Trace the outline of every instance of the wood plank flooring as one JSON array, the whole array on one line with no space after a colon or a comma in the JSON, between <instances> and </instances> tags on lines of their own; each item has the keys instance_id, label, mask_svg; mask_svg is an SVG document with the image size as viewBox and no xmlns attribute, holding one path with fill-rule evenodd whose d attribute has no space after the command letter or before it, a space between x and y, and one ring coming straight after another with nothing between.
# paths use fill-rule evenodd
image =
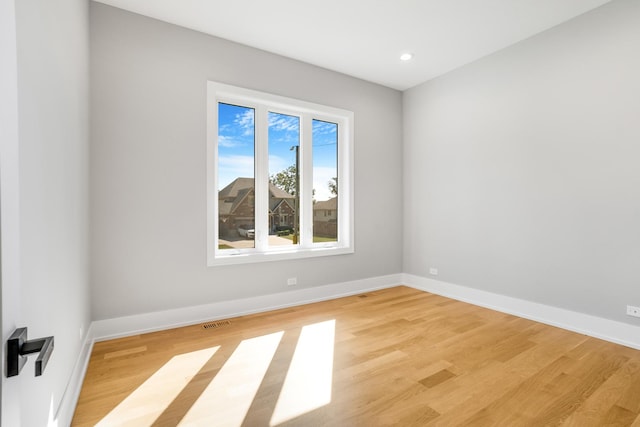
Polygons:
<instances>
[{"instance_id":1,"label":"wood plank flooring","mask_svg":"<svg viewBox=\"0 0 640 427\"><path fill-rule=\"evenodd\" d=\"M640 351L405 287L400 287L218 322L208 329L198 325L95 343L73 422L74 426L115 425L121 426L232 425L257 426L388 426L640 426Z\"/></svg>"}]
</instances>

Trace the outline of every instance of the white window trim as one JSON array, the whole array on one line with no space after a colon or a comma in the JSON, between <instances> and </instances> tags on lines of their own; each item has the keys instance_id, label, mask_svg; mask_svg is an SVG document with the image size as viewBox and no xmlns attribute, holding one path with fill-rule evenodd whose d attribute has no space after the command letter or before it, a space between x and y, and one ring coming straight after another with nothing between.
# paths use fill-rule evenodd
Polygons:
<instances>
[{"instance_id":1,"label":"white window trim","mask_svg":"<svg viewBox=\"0 0 640 427\"><path fill-rule=\"evenodd\" d=\"M354 185L353 172L354 164L353 153L354 137L353 112L346 110L219 83L208 80L207 88L207 264L212 266L274 261L354 253ZM255 132L256 144L255 148L256 212L268 212L268 190L259 190L259 183L268 181L268 148L266 144L259 144L260 139L266 141L265 126L260 126L260 122L267 123L267 114L269 110L301 117L301 138L300 155L301 163L300 190L310 201L313 189L312 170L312 156L307 154L312 150L312 131L310 118L338 123L338 180L340 187L338 194L338 242L312 243L313 207L311 203L302 203L300 217L301 242L294 246L268 247L268 218L266 214L256 217L255 249L218 249L218 173L218 102L222 102L255 108Z\"/></svg>"}]
</instances>

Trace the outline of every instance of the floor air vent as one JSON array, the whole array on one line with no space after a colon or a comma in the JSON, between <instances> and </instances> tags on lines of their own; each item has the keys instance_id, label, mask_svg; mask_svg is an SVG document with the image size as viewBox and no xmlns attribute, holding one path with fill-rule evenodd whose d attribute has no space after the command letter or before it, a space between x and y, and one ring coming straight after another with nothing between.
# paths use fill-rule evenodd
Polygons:
<instances>
[{"instance_id":1,"label":"floor air vent","mask_svg":"<svg viewBox=\"0 0 640 427\"><path fill-rule=\"evenodd\" d=\"M212 322L203 324L202 327L204 329L220 328L221 327L230 325L231 323L228 319L224 321Z\"/></svg>"}]
</instances>

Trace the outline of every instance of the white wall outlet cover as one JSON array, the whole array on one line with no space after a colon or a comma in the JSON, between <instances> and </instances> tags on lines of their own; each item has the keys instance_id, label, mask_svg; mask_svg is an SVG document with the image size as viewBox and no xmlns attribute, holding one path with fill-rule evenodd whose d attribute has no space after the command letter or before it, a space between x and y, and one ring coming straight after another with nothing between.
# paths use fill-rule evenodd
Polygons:
<instances>
[{"instance_id":1,"label":"white wall outlet cover","mask_svg":"<svg viewBox=\"0 0 640 427\"><path fill-rule=\"evenodd\" d=\"M640 307L632 306L628 305L627 308L627 315L636 317L640 317Z\"/></svg>"}]
</instances>

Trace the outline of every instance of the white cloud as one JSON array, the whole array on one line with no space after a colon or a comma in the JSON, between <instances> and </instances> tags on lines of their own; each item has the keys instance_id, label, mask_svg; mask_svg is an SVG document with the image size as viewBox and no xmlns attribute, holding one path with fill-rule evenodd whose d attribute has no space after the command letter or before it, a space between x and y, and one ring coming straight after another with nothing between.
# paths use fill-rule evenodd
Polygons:
<instances>
[{"instance_id":1,"label":"white cloud","mask_svg":"<svg viewBox=\"0 0 640 427\"><path fill-rule=\"evenodd\" d=\"M235 115L234 123L239 126L242 130L244 135L246 136L254 134L254 116L255 110L251 109L247 109L242 113Z\"/></svg>"},{"instance_id":2,"label":"white cloud","mask_svg":"<svg viewBox=\"0 0 640 427\"><path fill-rule=\"evenodd\" d=\"M321 135L336 134L337 130L337 125L334 123L327 122L316 120L314 120L313 125L313 135Z\"/></svg>"},{"instance_id":3,"label":"white cloud","mask_svg":"<svg viewBox=\"0 0 640 427\"><path fill-rule=\"evenodd\" d=\"M294 116L290 116L277 113L269 113L269 126L278 131L299 132L299 118Z\"/></svg>"},{"instance_id":4,"label":"white cloud","mask_svg":"<svg viewBox=\"0 0 640 427\"><path fill-rule=\"evenodd\" d=\"M269 155L269 174L271 175L279 172L286 169L294 163L286 159L279 156L273 155Z\"/></svg>"},{"instance_id":5,"label":"white cloud","mask_svg":"<svg viewBox=\"0 0 640 427\"><path fill-rule=\"evenodd\" d=\"M232 137L223 135L218 135L218 142L219 146L227 148L232 148L245 145L240 141Z\"/></svg>"},{"instance_id":6,"label":"white cloud","mask_svg":"<svg viewBox=\"0 0 640 427\"><path fill-rule=\"evenodd\" d=\"M242 177L254 177L254 160L253 156L230 155L228 156L220 156L218 163L218 189L220 190L237 178Z\"/></svg>"},{"instance_id":7,"label":"white cloud","mask_svg":"<svg viewBox=\"0 0 640 427\"><path fill-rule=\"evenodd\" d=\"M337 174L336 168L324 167L313 167L313 187L315 190L315 199L318 201L322 201L327 200L334 197L329 188L328 184L334 176L335 178Z\"/></svg>"}]
</instances>

